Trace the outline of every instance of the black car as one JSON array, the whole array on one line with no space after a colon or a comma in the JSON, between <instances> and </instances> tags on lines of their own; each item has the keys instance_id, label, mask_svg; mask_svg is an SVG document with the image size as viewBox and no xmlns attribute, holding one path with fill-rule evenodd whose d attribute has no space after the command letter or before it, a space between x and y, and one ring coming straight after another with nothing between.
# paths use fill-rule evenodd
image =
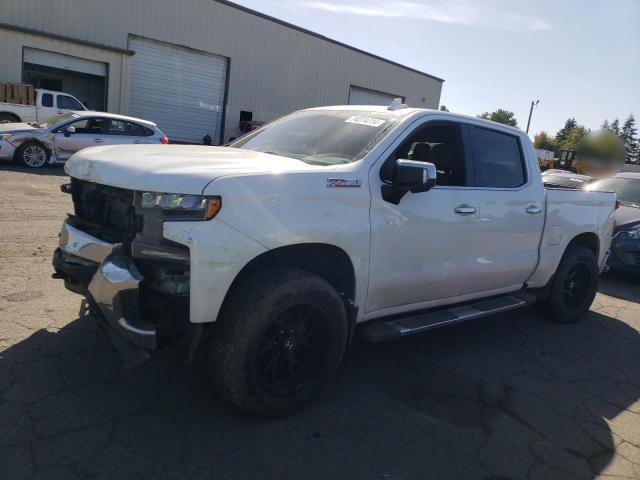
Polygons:
<instances>
[{"instance_id":1,"label":"black car","mask_svg":"<svg viewBox=\"0 0 640 480\"><path fill-rule=\"evenodd\" d=\"M615 214L615 225L611 250L611 254L608 264L612 269L640 273L640 173L627 172L618 174L610 178L599 180L586 187L590 190L605 191L614 191L617 195L617 199L620 205Z\"/></svg>"}]
</instances>

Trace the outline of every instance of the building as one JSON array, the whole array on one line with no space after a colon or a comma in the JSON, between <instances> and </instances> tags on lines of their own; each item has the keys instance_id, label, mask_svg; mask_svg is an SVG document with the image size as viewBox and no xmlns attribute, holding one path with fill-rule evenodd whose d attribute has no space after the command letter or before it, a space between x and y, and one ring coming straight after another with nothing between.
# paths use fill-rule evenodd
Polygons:
<instances>
[{"instance_id":1,"label":"building","mask_svg":"<svg viewBox=\"0 0 640 480\"><path fill-rule=\"evenodd\" d=\"M157 122L173 141L198 142L207 134L218 144L239 135L246 122L265 122L297 109L313 106L337 104L385 104L400 96L412 107L438 108L443 80L340 43L290 24L226 1L217 0L3 0L0 12L0 81L29 83L38 87L70 92L90 108L142 117Z\"/></svg>"}]
</instances>

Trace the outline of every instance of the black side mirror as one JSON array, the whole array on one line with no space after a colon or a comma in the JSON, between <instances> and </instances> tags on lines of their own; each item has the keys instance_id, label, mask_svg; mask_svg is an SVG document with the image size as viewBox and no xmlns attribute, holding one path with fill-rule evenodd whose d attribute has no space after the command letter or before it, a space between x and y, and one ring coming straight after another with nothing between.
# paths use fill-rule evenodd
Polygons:
<instances>
[{"instance_id":1,"label":"black side mirror","mask_svg":"<svg viewBox=\"0 0 640 480\"><path fill-rule=\"evenodd\" d=\"M417 193L428 191L436 185L437 172L436 167L433 163L400 159L395 161L395 168L392 180L382 186L382 193L383 199L391 203L398 204L403 196L408 192Z\"/></svg>"},{"instance_id":2,"label":"black side mirror","mask_svg":"<svg viewBox=\"0 0 640 480\"><path fill-rule=\"evenodd\" d=\"M71 136L70 135L75 133L76 131L75 127L71 126L67 126L64 132L64 136L67 137Z\"/></svg>"}]
</instances>

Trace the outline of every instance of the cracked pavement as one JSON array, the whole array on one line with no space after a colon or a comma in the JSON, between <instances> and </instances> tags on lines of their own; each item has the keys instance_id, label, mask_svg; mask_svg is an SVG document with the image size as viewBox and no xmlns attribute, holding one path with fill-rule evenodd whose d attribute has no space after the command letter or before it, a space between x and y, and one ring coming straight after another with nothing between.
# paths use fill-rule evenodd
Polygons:
<instances>
[{"instance_id":1,"label":"cracked pavement","mask_svg":"<svg viewBox=\"0 0 640 480\"><path fill-rule=\"evenodd\" d=\"M0 165L0 401L0 479L258 478L467 479L640 479L640 279L609 274L603 277L599 295L585 320L575 325L553 325L532 307L385 344L373 345L357 342L349 348L334 383L319 400L304 411L288 419L266 421L249 418L219 398L211 386L201 357L191 366L183 366L184 352L177 349L164 350L126 376L117 356L90 318L79 313L82 298L65 290L61 281L51 279L51 256L63 217L71 208L70 198L58 189L67 179L59 167L36 172Z\"/></svg>"}]
</instances>

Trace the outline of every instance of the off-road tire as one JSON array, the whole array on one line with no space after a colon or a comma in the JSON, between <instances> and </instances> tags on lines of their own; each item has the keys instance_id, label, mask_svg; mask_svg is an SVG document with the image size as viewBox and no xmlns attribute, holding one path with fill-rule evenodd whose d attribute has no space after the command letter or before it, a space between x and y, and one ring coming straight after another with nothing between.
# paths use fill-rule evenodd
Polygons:
<instances>
[{"instance_id":1,"label":"off-road tire","mask_svg":"<svg viewBox=\"0 0 640 480\"><path fill-rule=\"evenodd\" d=\"M581 320L589 309L594 299L598 287L599 275L596 257L592 251L584 247L576 246L568 249L565 253L554 276L547 298L543 302L542 307L552 320L559 323L573 323Z\"/></svg>"},{"instance_id":2,"label":"off-road tire","mask_svg":"<svg viewBox=\"0 0 640 480\"><path fill-rule=\"evenodd\" d=\"M347 316L343 301L334 288L322 278L303 270L286 267L276 267L255 272L234 286L213 329L209 357L210 372L220 392L244 411L252 415L272 417L286 416L297 411L315 398L330 383L340 364L347 342ZM289 361L283 357L276 358L274 352L283 345L298 347L297 355L307 355L294 367L299 369L296 378L309 370L305 365L312 365L311 374L302 381L299 390L284 394L275 394L269 383L278 372L284 373L281 363ZM308 322L313 328L299 327L300 335L284 342L277 339L272 342L279 347L270 347L274 335L281 335L284 331L279 328L286 324L282 318L290 319L292 323L302 322L301 318L314 318ZM316 325L322 333L313 348L304 343L310 341L302 335L310 336ZM274 360L281 370L269 370L271 375L266 374L268 364ZM288 355L292 352L280 349L278 355ZM295 338L299 338L299 344L295 344ZM316 357L321 360L308 361ZM310 316L307 311L313 312L314 316ZM289 377L293 378L290 370Z\"/></svg>"},{"instance_id":3,"label":"off-road tire","mask_svg":"<svg viewBox=\"0 0 640 480\"><path fill-rule=\"evenodd\" d=\"M28 168L40 168L44 167L48 164L50 156L49 150L40 143L35 141L30 141L23 144L16 150L14 160L19 164ZM38 155L38 159L31 161L25 157L31 153L33 151L32 155Z\"/></svg>"}]
</instances>

